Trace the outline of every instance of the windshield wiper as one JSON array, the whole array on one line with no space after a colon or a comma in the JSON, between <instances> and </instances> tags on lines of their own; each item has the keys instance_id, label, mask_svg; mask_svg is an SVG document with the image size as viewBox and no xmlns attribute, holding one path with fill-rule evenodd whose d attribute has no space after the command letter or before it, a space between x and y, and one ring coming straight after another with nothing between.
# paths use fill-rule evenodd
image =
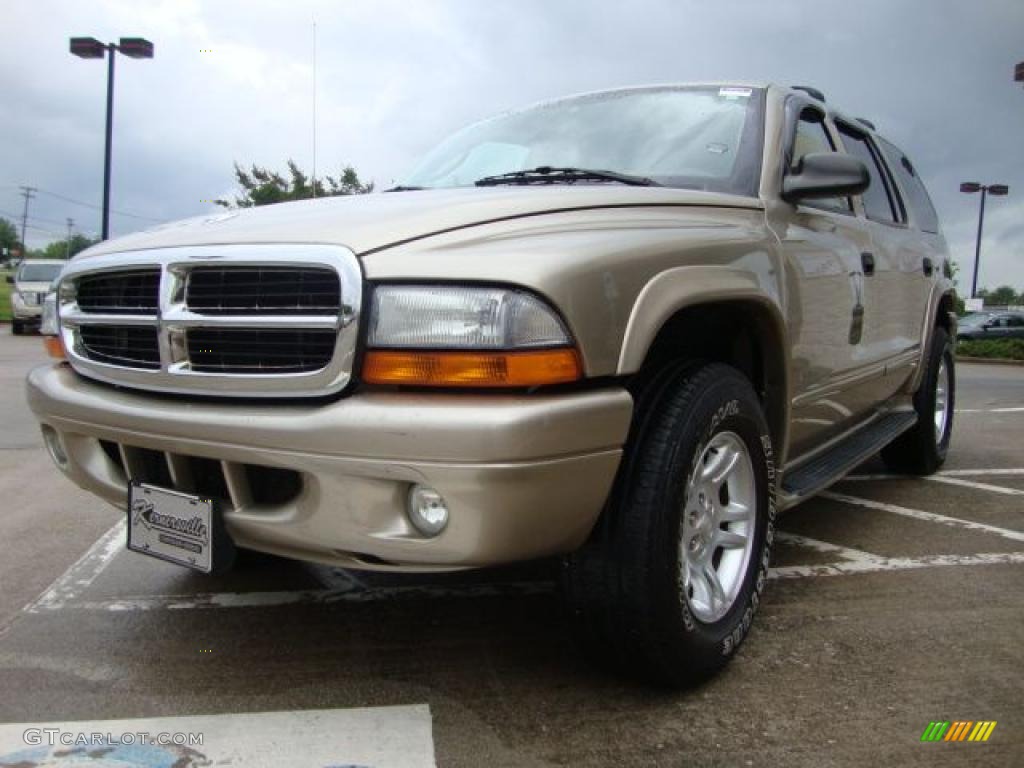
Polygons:
<instances>
[{"instance_id":1,"label":"windshield wiper","mask_svg":"<svg viewBox=\"0 0 1024 768\"><path fill-rule=\"evenodd\" d=\"M413 186L399 185L382 191L387 192L394 192L417 191L421 191L429 188L420 186Z\"/></svg>"},{"instance_id":2,"label":"windshield wiper","mask_svg":"<svg viewBox=\"0 0 1024 768\"><path fill-rule=\"evenodd\" d=\"M545 184L574 183L578 181L609 181L634 186L662 186L650 178L629 175L610 171L570 167L561 167L541 166L532 169L484 177L474 182L476 186L493 186L511 184Z\"/></svg>"}]
</instances>

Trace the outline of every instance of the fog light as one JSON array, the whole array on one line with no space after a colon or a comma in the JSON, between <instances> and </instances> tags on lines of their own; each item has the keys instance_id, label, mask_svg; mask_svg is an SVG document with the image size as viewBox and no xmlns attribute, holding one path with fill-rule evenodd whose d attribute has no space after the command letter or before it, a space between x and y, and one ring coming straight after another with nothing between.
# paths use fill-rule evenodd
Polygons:
<instances>
[{"instance_id":1,"label":"fog light","mask_svg":"<svg viewBox=\"0 0 1024 768\"><path fill-rule=\"evenodd\" d=\"M52 459L59 468L66 469L68 465L68 459L63 446L62 441L58 433L51 427L47 425L42 425L41 428L46 448Z\"/></svg>"},{"instance_id":2,"label":"fog light","mask_svg":"<svg viewBox=\"0 0 1024 768\"><path fill-rule=\"evenodd\" d=\"M443 497L434 489L421 485L414 485L410 490L408 498L408 515L413 526L421 533L429 537L434 537L441 533L446 526L449 518L449 510Z\"/></svg>"}]
</instances>

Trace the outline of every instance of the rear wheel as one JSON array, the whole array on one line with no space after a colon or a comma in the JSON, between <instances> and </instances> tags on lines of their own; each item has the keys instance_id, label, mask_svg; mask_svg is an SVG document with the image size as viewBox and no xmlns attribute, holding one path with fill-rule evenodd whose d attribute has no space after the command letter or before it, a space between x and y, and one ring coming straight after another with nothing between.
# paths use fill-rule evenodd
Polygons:
<instances>
[{"instance_id":1,"label":"rear wheel","mask_svg":"<svg viewBox=\"0 0 1024 768\"><path fill-rule=\"evenodd\" d=\"M933 332L932 339L920 386L914 397L914 406L918 416L918 423L882 450L883 461L893 471L908 474L926 475L934 473L944 463L952 435L956 387L955 364L950 337L944 328L936 327Z\"/></svg>"},{"instance_id":2,"label":"rear wheel","mask_svg":"<svg viewBox=\"0 0 1024 768\"><path fill-rule=\"evenodd\" d=\"M737 370L717 363L669 373L656 381L639 404L637 422L613 496L591 541L564 562L563 591L577 638L592 657L641 676L654 683L671 686L693 684L713 674L727 662L746 635L766 581L774 521L774 470L771 442L759 402L748 381Z\"/></svg>"}]
</instances>

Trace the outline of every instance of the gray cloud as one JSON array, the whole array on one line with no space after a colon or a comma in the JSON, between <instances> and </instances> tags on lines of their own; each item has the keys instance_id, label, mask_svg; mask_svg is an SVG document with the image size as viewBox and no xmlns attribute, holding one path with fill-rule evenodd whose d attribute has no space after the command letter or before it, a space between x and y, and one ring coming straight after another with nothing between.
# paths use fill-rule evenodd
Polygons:
<instances>
[{"instance_id":1,"label":"gray cloud","mask_svg":"<svg viewBox=\"0 0 1024 768\"><path fill-rule=\"evenodd\" d=\"M1024 123L1024 90L1010 82L1013 65L1023 59L1024 6L1018 0L866 2L693 2L641 0L625 3L561 0L307 2L169 0L149 3L103 0L91 2L23 2L5 7L6 42L0 49L0 85L6 116L0 123L0 212L21 214L17 185L25 183L98 206L102 175L104 72L102 62L77 60L66 53L69 35L145 35L157 44L154 61L118 59L113 208L159 220L206 212L207 200L232 191L232 160L282 166L289 156L308 169L312 161L312 21L318 24L318 172L335 171L347 161L383 185L399 178L431 145L468 121L530 102L574 92L637 83L731 79L815 84L846 110L869 117L914 159L929 185L953 251L969 284L978 201L957 192L960 180L1008 183L1012 196L992 201L987 219L981 283L1024 285L1024 170L1018 140ZM82 230L99 230L99 212L40 193L33 203L29 244L40 244L62 233L64 217L73 216ZM115 235L148 225L146 220L114 215Z\"/></svg>"}]
</instances>

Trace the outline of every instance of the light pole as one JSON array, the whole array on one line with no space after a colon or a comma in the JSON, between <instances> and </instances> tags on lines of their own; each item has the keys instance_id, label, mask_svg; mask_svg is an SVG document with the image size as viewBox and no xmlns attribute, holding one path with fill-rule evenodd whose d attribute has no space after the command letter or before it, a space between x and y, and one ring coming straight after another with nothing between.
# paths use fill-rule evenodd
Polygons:
<instances>
[{"instance_id":1,"label":"light pole","mask_svg":"<svg viewBox=\"0 0 1024 768\"><path fill-rule=\"evenodd\" d=\"M985 185L975 182L963 182L960 186L960 192L971 194L981 192L977 235L975 261L972 282L971 299L975 298L977 294L977 286L980 261L980 254L986 198L987 194L991 194L995 196L1004 196L1008 194L1008 186L1003 184L995 184Z\"/></svg>"},{"instance_id":2,"label":"light pole","mask_svg":"<svg viewBox=\"0 0 1024 768\"><path fill-rule=\"evenodd\" d=\"M122 37L117 44L113 43L105 44L94 38L88 37L70 38L70 51L73 55L86 59L101 59L106 55L108 59L104 175L101 239L106 240L109 236L110 193L112 136L113 99L115 55L119 50L123 55L136 59L153 58L154 46L149 40L136 37L128 38Z\"/></svg>"}]
</instances>

